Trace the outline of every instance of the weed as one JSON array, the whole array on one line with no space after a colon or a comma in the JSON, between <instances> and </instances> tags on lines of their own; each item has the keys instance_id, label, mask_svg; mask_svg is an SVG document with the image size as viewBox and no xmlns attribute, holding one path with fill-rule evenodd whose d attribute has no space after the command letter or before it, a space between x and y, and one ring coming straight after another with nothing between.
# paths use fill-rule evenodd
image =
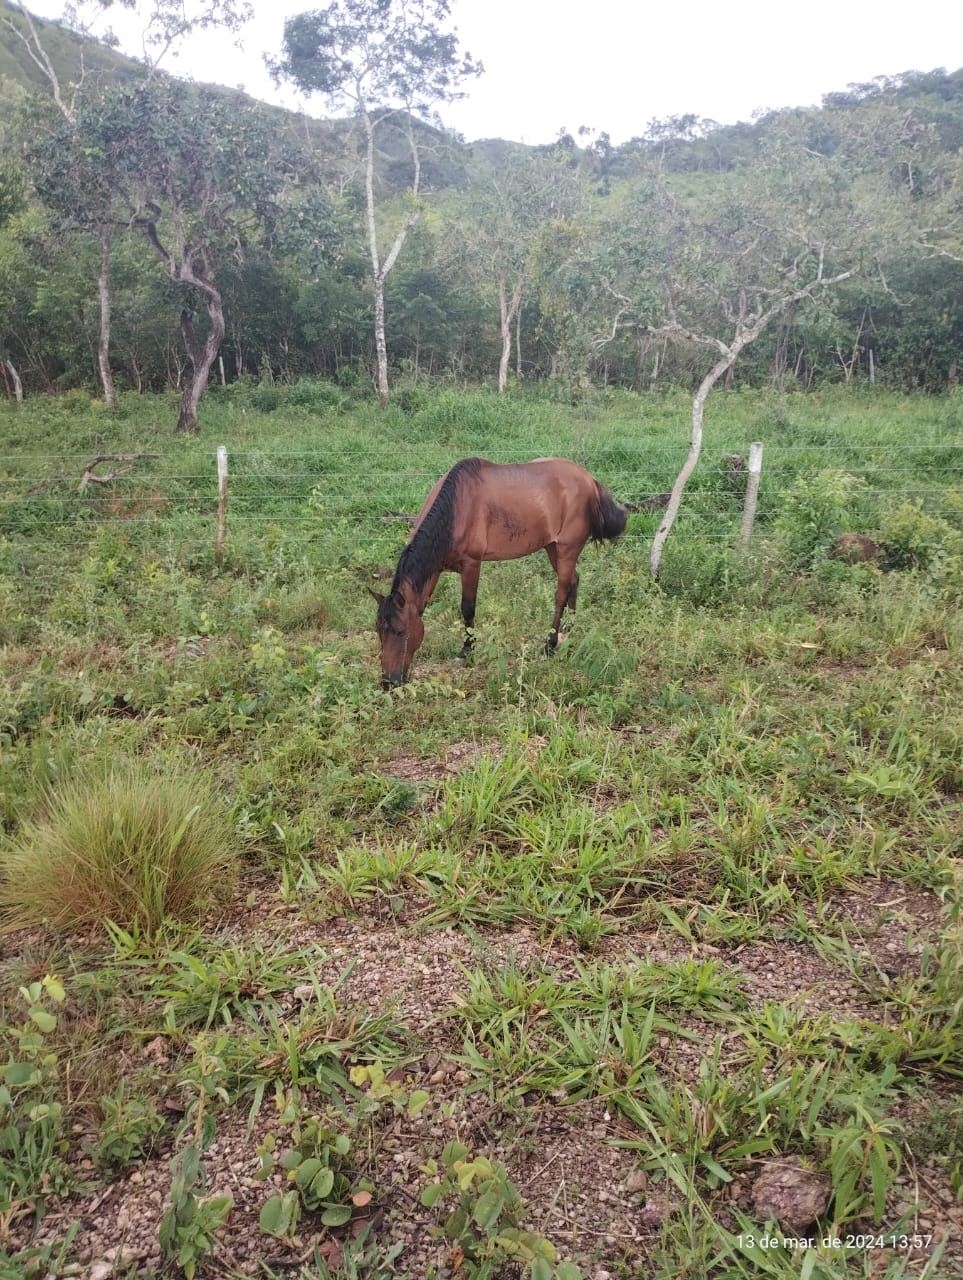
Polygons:
<instances>
[{"instance_id":1,"label":"weed","mask_svg":"<svg viewBox=\"0 0 963 1280\"><path fill-rule=\"evenodd\" d=\"M194 1079L184 1083L192 1095L179 1130L186 1141L171 1163L172 1175L168 1206L159 1223L158 1239L166 1258L180 1267L188 1280L192 1280L199 1266L215 1247L215 1234L227 1223L233 1204L233 1197L229 1194L205 1196L205 1172L201 1155L213 1142L215 1130L212 1102L229 1100L222 1082L224 1064L220 1055L224 1045L223 1040L211 1046L206 1039L200 1037L196 1043Z\"/></svg>"},{"instance_id":2,"label":"weed","mask_svg":"<svg viewBox=\"0 0 963 1280\"><path fill-rule=\"evenodd\" d=\"M204 1187L203 1168L198 1147L189 1143L173 1161L169 1206L159 1223L158 1238L166 1258L178 1266L188 1280L193 1280L198 1267L214 1248L215 1235L227 1222L233 1203L232 1195L203 1196L198 1194Z\"/></svg>"},{"instance_id":3,"label":"weed","mask_svg":"<svg viewBox=\"0 0 963 1280\"><path fill-rule=\"evenodd\" d=\"M0 1070L0 1241L7 1239L12 1223L25 1214L42 1217L47 1196L65 1191L70 1186L70 1174L63 1158L67 1147L62 1103L59 1097L60 1057L49 1041L59 1022L55 1011L65 1000L65 990L57 978L51 975L20 989L20 1004L26 1006L25 1019L18 1025L2 1029L15 1044L12 1054Z\"/></svg>"},{"instance_id":4,"label":"weed","mask_svg":"<svg viewBox=\"0 0 963 1280\"><path fill-rule=\"evenodd\" d=\"M474 1280L487 1280L498 1275L505 1263L516 1262L526 1265L533 1280L580 1280L581 1270L570 1262L558 1262L558 1251L548 1239L523 1229L519 1224L524 1208L522 1197L508 1178L504 1167L484 1156L472 1156L465 1145L455 1140L446 1146L439 1162L432 1160L423 1169L432 1179L422 1191L421 1204L432 1209L451 1200L456 1201L440 1228L432 1229L454 1243Z\"/></svg>"},{"instance_id":5,"label":"weed","mask_svg":"<svg viewBox=\"0 0 963 1280\"><path fill-rule=\"evenodd\" d=\"M271 1133L259 1146L259 1177L269 1177L277 1163L293 1185L292 1191L272 1196L263 1205L260 1215L262 1231L282 1237L294 1235L301 1210L319 1213L321 1223L329 1228L342 1226L350 1220L355 1211L366 1208L373 1200L374 1185L355 1173L350 1162L351 1140L347 1135L328 1128L317 1116L295 1120L292 1146L276 1159L276 1137Z\"/></svg>"},{"instance_id":6,"label":"weed","mask_svg":"<svg viewBox=\"0 0 963 1280\"><path fill-rule=\"evenodd\" d=\"M235 868L235 855L225 823L224 807L195 773L131 763L113 767L103 776L78 776L50 791L45 812L25 822L13 845L0 853L0 909L5 929L45 924L57 930L112 921L151 932L160 929L165 919L198 917L219 896L229 891Z\"/></svg>"},{"instance_id":7,"label":"weed","mask_svg":"<svg viewBox=\"0 0 963 1280\"><path fill-rule=\"evenodd\" d=\"M149 1157L155 1140L164 1128L164 1121L153 1104L134 1097L125 1097L125 1086L121 1083L113 1095L100 1100L103 1115L98 1136L93 1149L93 1158L99 1167L106 1170L122 1169L135 1160Z\"/></svg>"}]
</instances>

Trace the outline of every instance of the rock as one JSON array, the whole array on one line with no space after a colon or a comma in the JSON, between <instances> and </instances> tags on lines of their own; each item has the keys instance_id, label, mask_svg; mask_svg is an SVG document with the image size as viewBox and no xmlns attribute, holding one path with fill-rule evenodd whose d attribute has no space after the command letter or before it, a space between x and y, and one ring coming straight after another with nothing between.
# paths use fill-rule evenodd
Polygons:
<instances>
[{"instance_id":1,"label":"rock","mask_svg":"<svg viewBox=\"0 0 963 1280\"><path fill-rule=\"evenodd\" d=\"M880 547L873 539L865 535L856 533L842 533L837 536L828 551L829 557L838 559L847 564L868 563L877 563L880 555Z\"/></svg>"},{"instance_id":2,"label":"rock","mask_svg":"<svg viewBox=\"0 0 963 1280\"><path fill-rule=\"evenodd\" d=\"M787 1158L768 1162L752 1186L752 1201L755 1212L762 1219L775 1218L782 1227L793 1232L800 1232L824 1212L828 1206L831 1194L831 1182L828 1177L804 1166L798 1157Z\"/></svg>"},{"instance_id":3,"label":"rock","mask_svg":"<svg viewBox=\"0 0 963 1280\"><path fill-rule=\"evenodd\" d=\"M645 1203L639 1214L639 1221L644 1228L650 1229L662 1227L670 1215L671 1209L667 1202L657 1199L647 1198Z\"/></svg>"}]
</instances>

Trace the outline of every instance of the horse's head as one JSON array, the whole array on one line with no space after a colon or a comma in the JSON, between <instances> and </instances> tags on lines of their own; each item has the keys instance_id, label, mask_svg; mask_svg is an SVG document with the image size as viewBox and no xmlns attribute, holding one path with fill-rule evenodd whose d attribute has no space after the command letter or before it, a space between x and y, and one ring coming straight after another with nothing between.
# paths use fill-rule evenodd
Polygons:
<instances>
[{"instance_id":1,"label":"horse's head","mask_svg":"<svg viewBox=\"0 0 963 1280\"><path fill-rule=\"evenodd\" d=\"M399 586L386 596L371 592L379 602L376 625L380 646L380 658L382 673L382 687L386 689L404 684L407 680L413 656L424 640L424 625L414 597L406 587Z\"/></svg>"}]
</instances>

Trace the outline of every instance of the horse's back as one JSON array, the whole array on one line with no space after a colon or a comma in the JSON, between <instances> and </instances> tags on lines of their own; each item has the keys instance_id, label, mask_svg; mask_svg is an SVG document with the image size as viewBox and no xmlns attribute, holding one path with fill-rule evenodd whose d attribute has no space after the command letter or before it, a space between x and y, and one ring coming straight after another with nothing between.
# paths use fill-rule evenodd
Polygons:
<instances>
[{"instance_id":1,"label":"horse's back","mask_svg":"<svg viewBox=\"0 0 963 1280\"><path fill-rule=\"evenodd\" d=\"M597 484L583 468L567 459L547 458L523 463L496 463L478 460L470 482L460 493L459 516L456 522L457 553L476 560L496 560L520 558L562 540L581 543L588 537L590 504L597 492Z\"/></svg>"}]
</instances>

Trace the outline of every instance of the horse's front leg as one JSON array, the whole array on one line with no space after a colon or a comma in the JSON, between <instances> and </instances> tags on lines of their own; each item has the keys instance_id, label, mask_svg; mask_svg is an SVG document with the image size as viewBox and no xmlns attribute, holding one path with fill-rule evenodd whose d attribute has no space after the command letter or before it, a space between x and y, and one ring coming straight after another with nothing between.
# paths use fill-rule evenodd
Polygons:
<instances>
[{"instance_id":1,"label":"horse's front leg","mask_svg":"<svg viewBox=\"0 0 963 1280\"><path fill-rule=\"evenodd\" d=\"M566 605L575 608L579 579L576 566L580 549L561 548L555 544L547 547L546 551L557 576L557 584L554 616L551 630L546 640L545 651L547 655L552 655L557 651L562 616Z\"/></svg>"},{"instance_id":2,"label":"horse's front leg","mask_svg":"<svg viewBox=\"0 0 963 1280\"><path fill-rule=\"evenodd\" d=\"M465 636L463 646L458 656L466 660L471 656L475 642L474 622L477 592L481 565L480 561L470 561L461 570L462 595L461 602L461 610L465 628Z\"/></svg>"}]
</instances>

